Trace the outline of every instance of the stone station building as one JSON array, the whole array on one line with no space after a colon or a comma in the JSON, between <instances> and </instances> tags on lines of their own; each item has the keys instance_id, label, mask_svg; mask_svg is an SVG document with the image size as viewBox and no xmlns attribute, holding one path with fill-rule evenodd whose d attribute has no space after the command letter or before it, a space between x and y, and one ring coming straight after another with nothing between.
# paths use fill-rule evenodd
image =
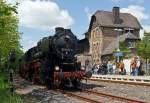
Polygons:
<instances>
[{"instance_id":1,"label":"stone station building","mask_svg":"<svg viewBox=\"0 0 150 103\"><path fill-rule=\"evenodd\" d=\"M86 65L89 61L92 64L99 63L103 61L101 60L108 59L109 59L110 56L114 56L113 55L114 50L118 48L119 44L119 41L123 41L126 45L128 47L132 49L135 49L135 42L138 40L140 40L139 36L140 30L142 28L137 18L132 15L128 13L120 13L120 8L118 7L113 7L112 11L105 11L99 10L94 13L91 17L90 25L89 26L88 30L85 34L85 38L79 41L81 50L80 49L80 54L77 55L78 59L78 60L82 62L82 65Z\"/></svg>"}]
</instances>

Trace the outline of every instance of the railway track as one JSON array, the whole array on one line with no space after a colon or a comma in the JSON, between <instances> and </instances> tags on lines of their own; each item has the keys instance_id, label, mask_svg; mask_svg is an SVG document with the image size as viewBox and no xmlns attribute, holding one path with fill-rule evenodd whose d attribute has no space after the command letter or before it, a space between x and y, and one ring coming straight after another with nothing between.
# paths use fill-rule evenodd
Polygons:
<instances>
[{"instance_id":1,"label":"railway track","mask_svg":"<svg viewBox=\"0 0 150 103\"><path fill-rule=\"evenodd\" d=\"M117 103L115 102L120 103L149 103L149 102L138 100L133 99L119 96L114 95L100 92L94 90L82 89L80 92L80 93L66 91L64 90L57 89L57 91L58 91L70 97L72 97L86 102L93 103L108 103L106 102L113 103ZM91 97L96 97L94 96L98 97L95 99ZM84 93L85 95L82 94L81 96L81 93Z\"/></svg>"},{"instance_id":2,"label":"railway track","mask_svg":"<svg viewBox=\"0 0 150 103\"><path fill-rule=\"evenodd\" d=\"M88 79L86 80L96 81L107 82L114 83L125 84L132 85L145 86L150 86L150 83L136 82L126 81L114 80L110 80L96 79Z\"/></svg>"},{"instance_id":3,"label":"railway track","mask_svg":"<svg viewBox=\"0 0 150 103\"><path fill-rule=\"evenodd\" d=\"M118 96L106 93L98 92L94 90L90 90L84 89L86 90L82 90L88 93L90 93L100 96L108 97L109 98L118 100L123 101L129 103L149 103L144 101L138 100L137 100L129 98Z\"/></svg>"},{"instance_id":4,"label":"railway track","mask_svg":"<svg viewBox=\"0 0 150 103\"><path fill-rule=\"evenodd\" d=\"M70 97L77 98L79 100L80 100L91 103L117 103L115 102L120 103L150 103L150 102L143 101L139 100L132 99L130 98L122 97L110 94L104 93L105 92L100 92L90 89L85 88L87 87L83 88L85 87L81 87L80 91L73 92L69 91L61 90L57 89L59 90L56 90ZM21 80L15 79L17 80L13 80L17 83ZM92 98L96 96L98 98L94 99L96 98ZM47 101L47 98L46 99Z\"/></svg>"},{"instance_id":5,"label":"railway track","mask_svg":"<svg viewBox=\"0 0 150 103\"><path fill-rule=\"evenodd\" d=\"M57 89L56 91L60 92L70 97L72 97L86 102L93 103L105 103L102 101L98 101L93 99L87 98L89 97L82 96L78 94L71 92L67 92L63 90Z\"/></svg>"}]
</instances>

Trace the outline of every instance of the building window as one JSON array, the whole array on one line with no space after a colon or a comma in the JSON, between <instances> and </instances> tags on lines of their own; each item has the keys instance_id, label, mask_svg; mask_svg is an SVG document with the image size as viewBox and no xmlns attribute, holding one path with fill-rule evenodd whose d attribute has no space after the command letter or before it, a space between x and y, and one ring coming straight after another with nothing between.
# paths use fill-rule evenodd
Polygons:
<instances>
[{"instance_id":1,"label":"building window","mask_svg":"<svg viewBox=\"0 0 150 103\"><path fill-rule=\"evenodd\" d=\"M95 38L95 31L93 31L93 38Z\"/></svg>"},{"instance_id":2,"label":"building window","mask_svg":"<svg viewBox=\"0 0 150 103\"><path fill-rule=\"evenodd\" d=\"M135 48L135 42L131 42L131 41L127 43L128 48Z\"/></svg>"},{"instance_id":3,"label":"building window","mask_svg":"<svg viewBox=\"0 0 150 103\"><path fill-rule=\"evenodd\" d=\"M96 29L96 37L98 37L98 29Z\"/></svg>"},{"instance_id":4,"label":"building window","mask_svg":"<svg viewBox=\"0 0 150 103\"><path fill-rule=\"evenodd\" d=\"M94 30L92 30L92 36L94 39Z\"/></svg>"},{"instance_id":5,"label":"building window","mask_svg":"<svg viewBox=\"0 0 150 103\"><path fill-rule=\"evenodd\" d=\"M135 31L131 29L127 30L129 29L123 31L126 33L131 32L132 33Z\"/></svg>"}]
</instances>

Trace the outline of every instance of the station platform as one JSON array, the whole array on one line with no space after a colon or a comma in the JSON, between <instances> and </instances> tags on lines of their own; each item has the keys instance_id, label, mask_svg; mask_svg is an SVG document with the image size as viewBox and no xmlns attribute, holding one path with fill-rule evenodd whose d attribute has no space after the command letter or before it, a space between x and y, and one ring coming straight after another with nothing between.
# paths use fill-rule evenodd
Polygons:
<instances>
[{"instance_id":1,"label":"station platform","mask_svg":"<svg viewBox=\"0 0 150 103\"><path fill-rule=\"evenodd\" d=\"M105 80L118 81L134 82L145 83L146 83L150 84L150 76L137 76L123 75L97 75L93 74L91 78L91 79L96 80Z\"/></svg>"}]
</instances>

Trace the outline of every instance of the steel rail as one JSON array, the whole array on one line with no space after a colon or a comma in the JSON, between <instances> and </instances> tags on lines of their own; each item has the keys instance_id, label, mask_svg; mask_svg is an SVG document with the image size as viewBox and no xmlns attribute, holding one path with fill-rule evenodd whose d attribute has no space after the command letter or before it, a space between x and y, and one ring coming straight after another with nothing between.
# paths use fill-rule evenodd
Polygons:
<instances>
[{"instance_id":1,"label":"steel rail","mask_svg":"<svg viewBox=\"0 0 150 103\"><path fill-rule=\"evenodd\" d=\"M92 90L83 89L82 91L94 94L100 96L108 97L111 98L116 99L122 101L127 101L129 103L147 103L149 102L138 100L132 99L124 97L114 95L105 93L103 93Z\"/></svg>"},{"instance_id":2,"label":"steel rail","mask_svg":"<svg viewBox=\"0 0 150 103\"><path fill-rule=\"evenodd\" d=\"M74 93L68 92L66 92L62 90L57 89L56 91L63 93L61 94L66 94L67 96L76 98L90 103L103 103L105 102L95 100L82 96L79 95Z\"/></svg>"},{"instance_id":3,"label":"steel rail","mask_svg":"<svg viewBox=\"0 0 150 103\"><path fill-rule=\"evenodd\" d=\"M116 99L114 100L124 101L128 103L149 103L149 102L138 100L133 99L119 96L114 95L100 92L98 92L94 90L81 89L82 92L84 92L96 95L98 96L112 98L113 100ZM87 102L94 103L105 103L101 101L97 101L92 99L86 98L88 97L81 96L77 94L69 92L66 92L62 90L56 90L62 93L67 95L68 96L76 98Z\"/></svg>"}]
</instances>

